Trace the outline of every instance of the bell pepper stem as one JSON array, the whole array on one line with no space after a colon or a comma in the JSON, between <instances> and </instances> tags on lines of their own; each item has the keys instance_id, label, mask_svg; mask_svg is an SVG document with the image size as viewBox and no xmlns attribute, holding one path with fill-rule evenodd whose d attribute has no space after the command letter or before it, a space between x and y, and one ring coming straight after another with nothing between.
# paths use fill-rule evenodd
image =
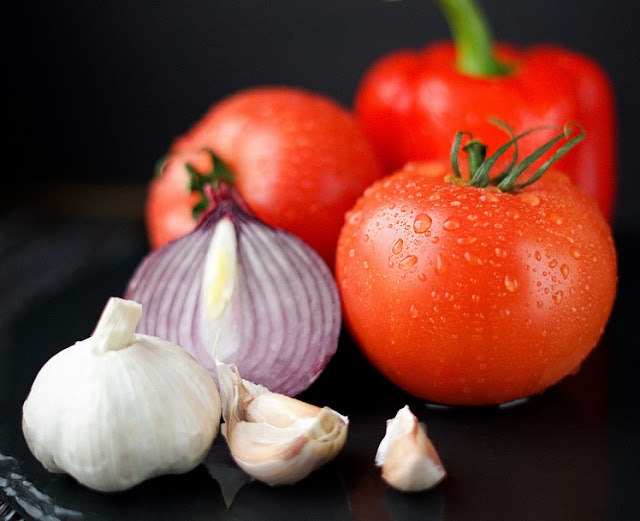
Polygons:
<instances>
[{"instance_id":1,"label":"bell pepper stem","mask_svg":"<svg viewBox=\"0 0 640 521\"><path fill-rule=\"evenodd\" d=\"M448 23L456 49L456 67L463 74L482 77L507 75L511 70L510 66L497 60L493 53L493 38L489 24L483 11L475 0L435 0Z\"/></svg>"}]
</instances>

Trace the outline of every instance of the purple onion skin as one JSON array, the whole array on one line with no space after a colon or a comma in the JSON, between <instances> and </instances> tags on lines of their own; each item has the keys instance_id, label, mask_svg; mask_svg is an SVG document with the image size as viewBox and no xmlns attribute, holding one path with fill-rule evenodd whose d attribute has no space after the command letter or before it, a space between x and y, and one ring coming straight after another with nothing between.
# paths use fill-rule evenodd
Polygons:
<instances>
[{"instance_id":1,"label":"purple onion skin","mask_svg":"<svg viewBox=\"0 0 640 521\"><path fill-rule=\"evenodd\" d=\"M341 321L341 310L338 289L330 269L319 255L299 238L283 230L270 227L252 214L237 191L228 185L221 183L211 195L212 203L193 232L164 246L145 257L128 284L124 297L142 303L143 312L137 331L174 342L191 354L217 381L217 371L214 360L214 346L219 333L216 355L224 363L234 363L244 379L263 385L272 391L294 396L306 389L316 380L337 350ZM237 261L239 273L232 296L221 316L213 319L206 311L202 290L205 264L211 239L218 222L227 217L234 226L237 239Z\"/></svg>"}]
</instances>

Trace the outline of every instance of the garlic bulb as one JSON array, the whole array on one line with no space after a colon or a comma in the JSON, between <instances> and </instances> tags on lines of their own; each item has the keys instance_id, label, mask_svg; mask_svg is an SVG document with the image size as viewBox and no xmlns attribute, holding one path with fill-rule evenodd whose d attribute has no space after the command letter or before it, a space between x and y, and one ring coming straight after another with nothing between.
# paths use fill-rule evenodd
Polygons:
<instances>
[{"instance_id":1,"label":"garlic bulb","mask_svg":"<svg viewBox=\"0 0 640 521\"><path fill-rule=\"evenodd\" d=\"M392 487L405 492L412 492L426 490L435 486L445 477L446 472L432 443L423 427L407 406L399 410L394 418L387 421L386 433L378 448L376 456L376 465L382 467L382 479Z\"/></svg>"},{"instance_id":2,"label":"garlic bulb","mask_svg":"<svg viewBox=\"0 0 640 521\"><path fill-rule=\"evenodd\" d=\"M78 342L54 355L40 370L23 405L23 433L30 450L46 469L52 472L68 473L87 487L104 492L124 490L156 475L187 472L199 464L207 454L219 429L221 410L220 398L215 383L207 372L188 354L176 345L154 337L134 333L142 310L139 303L112 297L108 302L91 337Z\"/></svg>"},{"instance_id":3,"label":"garlic bulb","mask_svg":"<svg viewBox=\"0 0 640 521\"><path fill-rule=\"evenodd\" d=\"M238 466L253 478L272 485L291 484L299 481L335 457L345 444L349 420L328 407L321 408L281 394L271 392L264 387L242 379L236 367L218 362L219 379L224 423L222 429L232 456Z\"/></svg>"},{"instance_id":4,"label":"garlic bulb","mask_svg":"<svg viewBox=\"0 0 640 521\"><path fill-rule=\"evenodd\" d=\"M126 296L142 304L145 308L137 331L163 338L176 343L192 354L215 379L217 374L212 352L215 337L220 330L219 359L237 366L245 378L264 385L273 391L293 396L306 389L318 377L337 349L341 323L341 309L337 285L329 268L316 252L292 234L269 226L253 215L239 193L230 185L220 182L216 189L208 185L210 204L195 230L148 255L133 275L127 289Z\"/></svg>"}]
</instances>

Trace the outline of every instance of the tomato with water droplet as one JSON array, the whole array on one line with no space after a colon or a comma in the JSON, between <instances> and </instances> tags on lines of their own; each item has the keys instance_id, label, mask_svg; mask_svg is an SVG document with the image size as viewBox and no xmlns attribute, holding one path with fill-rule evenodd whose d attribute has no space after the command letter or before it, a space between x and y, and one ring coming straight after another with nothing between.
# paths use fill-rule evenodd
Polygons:
<instances>
[{"instance_id":1,"label":"tomato with water droplet","mask_svg":"<svg viewBox=\"0 0 640 521\"><path fill-rule=\"evenodd\" d=\"M233 182L253 212L269 225L287 230L304 240L332 266L337 238L344 215L364 189L383 174L381 162L351 114L344 108L326 96L299 88L264 86L240 91L218 101L185 133L177 138L171 146L168 159L150 185L146 207L146 221L150 245L157 248L195 229L198 217L208 202L198 191L200 185L213 182L206 175L211 171L210 151L222 160L233 174ZM218 171L214 165L213 176Z\"/></svg>"},{"instance_id":2,"label":"tomato with water droplet","mask_svg":"<svg viewBox=\"0 0 640 521\"><path fill-rule=\"evenodd\" d=\"M360 217L357 223L346 221L338 241L336 268L347 327L369 360L390 380L409 393L432 402L465 405L496 404L539 393L573 372L596 345L609 318L616 292L617 274L616 254L609 225L594 202L561 173L549 171L534 184L506 193L491 187L474 187L447 173L446 165L409 164L394 174L373 184L353 207ZM404 206L403 218L397 223L387 209ZM424 240L426 230L440 241ZM449 204L464 197L465 205ZM434 295L449 295L435 301ZM469 215L483 216L472 220Z\"/></svg>"}]
</instances>

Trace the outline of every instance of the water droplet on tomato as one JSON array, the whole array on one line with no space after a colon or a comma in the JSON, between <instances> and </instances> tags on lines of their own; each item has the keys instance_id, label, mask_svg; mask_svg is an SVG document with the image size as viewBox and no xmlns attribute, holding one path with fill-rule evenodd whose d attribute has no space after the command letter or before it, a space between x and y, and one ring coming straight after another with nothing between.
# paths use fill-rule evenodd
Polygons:
<instances>
[{"instance_id":1,"label":"water droplet on tomato","mask_svg":"<svg viewBox=\"0 0 640 521\"><path fill-rule=\"evenodd\" d=\"M417 318L418 316L418 311L415 305L412 304L410 307L410 313L412 318Z\"/></svg>"},{"instance_id":2,"label":"water droplet on tomato","mask_svg":"<svg viewBox=\"0 0 640 521\"><path fill-rule=\"evenodd\" d=\"M481 195L479 199L484 202L492 203L497 202L498 202L499 199L497 195L491 192L487 191L482 195Z\"/></svg>"},{"instance_id":3,"label":"water droplet on tomato","mask_svg":"<svg viewBox=\"0 0 640 521\"><path fill-rule=\"evenodd\" d=\"M534 254L535 259L538 261L540 261L542 257L541 256L540 252L538 251L537 250Z\"/></svg>"},{"instance_id":4,"label":"water droplet on tomato","mask_svg":"<svg viewBox=\"0 0 640 521\"><path fill-rule=\"evenodd\" d=\"M543 302L541 301L537 301L536 304L537 308L542 308L543 306Z\"/></svg>"},{"instance_id":5,"label":"water droplet on tomato","mask_svg":"<svg viewBox=\"0 0 640 521\"><path fill-rule=\"evenodd\" d=\"M367 234L366 233L363 237L363 242L366 242L364 243L368 242L369 238L369 235Z\"/></svg>"},{"instance_id":6,"label":"water droplet on tomato","mask_svg":"<svg viewBox=\"0 0 640 521\"><path fill-rule=\"evenodd\" d=\"M421 213L416 216L413 224L413 228L414 232L419 234L424 233L429 229L432 223L432 219L425 213Z\"/></svg>"},{"instance_id":7,"label":"water droplet on tomato","mask_svg":"<svg viewBox=\"0 0 640 521\"><path fill-rule=\"evenodd\" d=\"M550 269L551 268L554 268L558 263L559 262L555 259L554 259L550 261L548 265Z\"/></svg>"},{"instance_id":8,"label":"water droplet on tomato","mask_svg":"<svg viewBox=\"0 0 640 521\"><path fill-rule=\"evenodd\" d=\"M435 268L436 273L440 275L444 275L448 270L449 264L448 260L443 256L439 253L436 257L436 261Z\"/></svg>"},{"instance_id":9,"label":"water droplet on tomato","mask_svg":"<svg viewBox=\"0 0 640 521\"><path fill-rule=\"evenodd\" d=\"M569 251L570 255L575 259L579 259L581 257L581 253L579 249L576 247L572 245L571 247L570 245Z\"/></svg>"},{"instance_id":10,"label":"water droplet on tomato","mask_svg":"<svg viewBox=\"0 0 640 521\"><path fill-rule=\"evenodd\" d=\"M564 295L562 290L560 290L558 291L552 295L552 298L555 303L558 304L562 301Z\"/></svg>"},{"instance_id":11,"label":"water droplet on tomato","mask_svg":"<svg viewBox=\"0 0 640 521\"><path fill-rule=\"evenodd\" d=\"M537 195L529 193L524 193L521 197L522 201L526 204L532 207L536 207L540 205L540 199Z\"/></svg>"},{"instance_id":12,"label":"water droplet on tomato","mask_svg":"<svg viewBox=\"0 0 640 521\"><path fill-rule=\"evenodd\" d=\"M448 231L453 231L459 228L460 227L460 223L458 219L454 217L451 217L444 221L443 225L443 229L444 229Z\"/></svg>"},{"instance_id":13,"label":"water droplet on tomato","mask_svg":"<svg viewBox=\"0 0 640 521\"><path fill-rule=\"evenodd\" d=\"M355 249L353 248L351 248L348 253L349 257L354 257L355 255Z\"/></svg>"},{"instance_id":14,"label":"water droplet on tomato","mask_svg":"<svg viewBox=\"0 0 640 521\"><path fill-rule=\"evenodd\" d=\"M407 270L411 268L417 263L418 259L415 255L410 255L406 257L403 260L398 263L398 267L403 270Z\"/></svg>"},{"instance_id":15,"label":"water droplet on tomato","mask_svg":"<svg viewBox=\"0 0 640 521\"><path fill-rule=\"evenodd\" d=\"M560 268L561 273L564 279L567 279L569 275L570 269L568 265L566 264L562 264Z\"/></svg>"},{"instance_id":16,"label":"water droplet on tomato","mask_svg":"<svg viewBox=\"0 0 640 521\"><path fill-rule=\"evenodd\" d=\"M396 205L394 204L396 203L390 203L388 206L389 209L392 210L394 209Z\"/></svg>"},{"instance_id":17,"label":"water droplet on tomato","mask_svg":"<svg viewBox=\"0 0 640 521\"><path fill-rule=\"evenodd\" d=\"M494 251L495 255L500 258L503 258L507 256L507 251L501 248L495 248Z\"/></svg>"},{"instance_id":18,"label":"water droplet on tomato","mask_svg":"<svg viewBox=\"0 0 640 521\"><path fill-rule=\"evenodd\" d=\"M369 268L369 264L367 260L365 260L364 259L363 264L364 269L368 269Z\"/></svg>"},{"instance_id":19,"label":"water droplet on tomato","mask_svg":"<svg viewBox=\"0 0 640 521\"><path fill-rule=\"evenodd\" d=\"M558 225L562 225L563 221L562 217L558 214L554 212L551 212L548 217L551 223Z\"/></svg>"},{"instance_id":20,"label":"water droplet on tomato","mask_svg":"<svg viewBox=\"0 0 640 521\"><path fill-rule=\"evenodd\" d=\"M472 244L477 241L477 238L473 236L468 236L464 237L461 237L456 240L457 243L463 245L468 245Z\"/></svg>"},{"instance_id":21,"label":"water droplet on tomato","mask_svg":"<svg viewBox=\"0 0 640 521\"><path fill-rule=\"evenodd\" d=\"M362 215L361 211L356 211L358 212L349 212L347 215L347 220L350 225L357 225L360 223Z\"/></svg>"},{"instance_id":22,"label":"water droplet on tomato","mask_svg":"<svg viewBox=\"0 0 640 521\"><path fill-rule=\"evenodd\" d=\"M480 296L476 294L473 294L471 297L472 301L475 302L479 302L480 300Z\"/></svg>"},{"instance_id":23,"label":"water droplet on tomato","mask_svg":"<svg viewBox=\"0 0 640 521\"><path fill-rule=\"evenodd\" d=\"M468 251L465 251L463 255L464 259L471 264L482 264L482 262L478 257L477 255Z\"/></svg>"},{"instance_id":24,"label":"water droplet on tomato","mask_svg":"<svg viewBox=\"0 0 640 521\"><path fill-rule=\"evenodd\" d=\"M426 274L421 272L418 276L418 279L423 282L425 282L427 278Z\"/></svg>"},{"instance_id":25,"label":"water droplet on tomato","mask_svg":"<svg viewBox=\"0 0 640 521\"><path fill-rule=\"evenodd\" d=\"M518 287L519 283L518 283L517 279L509 275L505 275L504 282L505 287L511 292L515 292Z\"/></svg>"},{"instance_id":26,"label":"water droplet on tomato","mask_svg":"<svg viewBox=\"0 0 640 521\"><path fill-rule=\"evenodd\" d=\"M402 239L398 239L394 244L392 247L392 250L393 254L400 254L403 248L403 241Z\"/></svg>"}]
</instances>

